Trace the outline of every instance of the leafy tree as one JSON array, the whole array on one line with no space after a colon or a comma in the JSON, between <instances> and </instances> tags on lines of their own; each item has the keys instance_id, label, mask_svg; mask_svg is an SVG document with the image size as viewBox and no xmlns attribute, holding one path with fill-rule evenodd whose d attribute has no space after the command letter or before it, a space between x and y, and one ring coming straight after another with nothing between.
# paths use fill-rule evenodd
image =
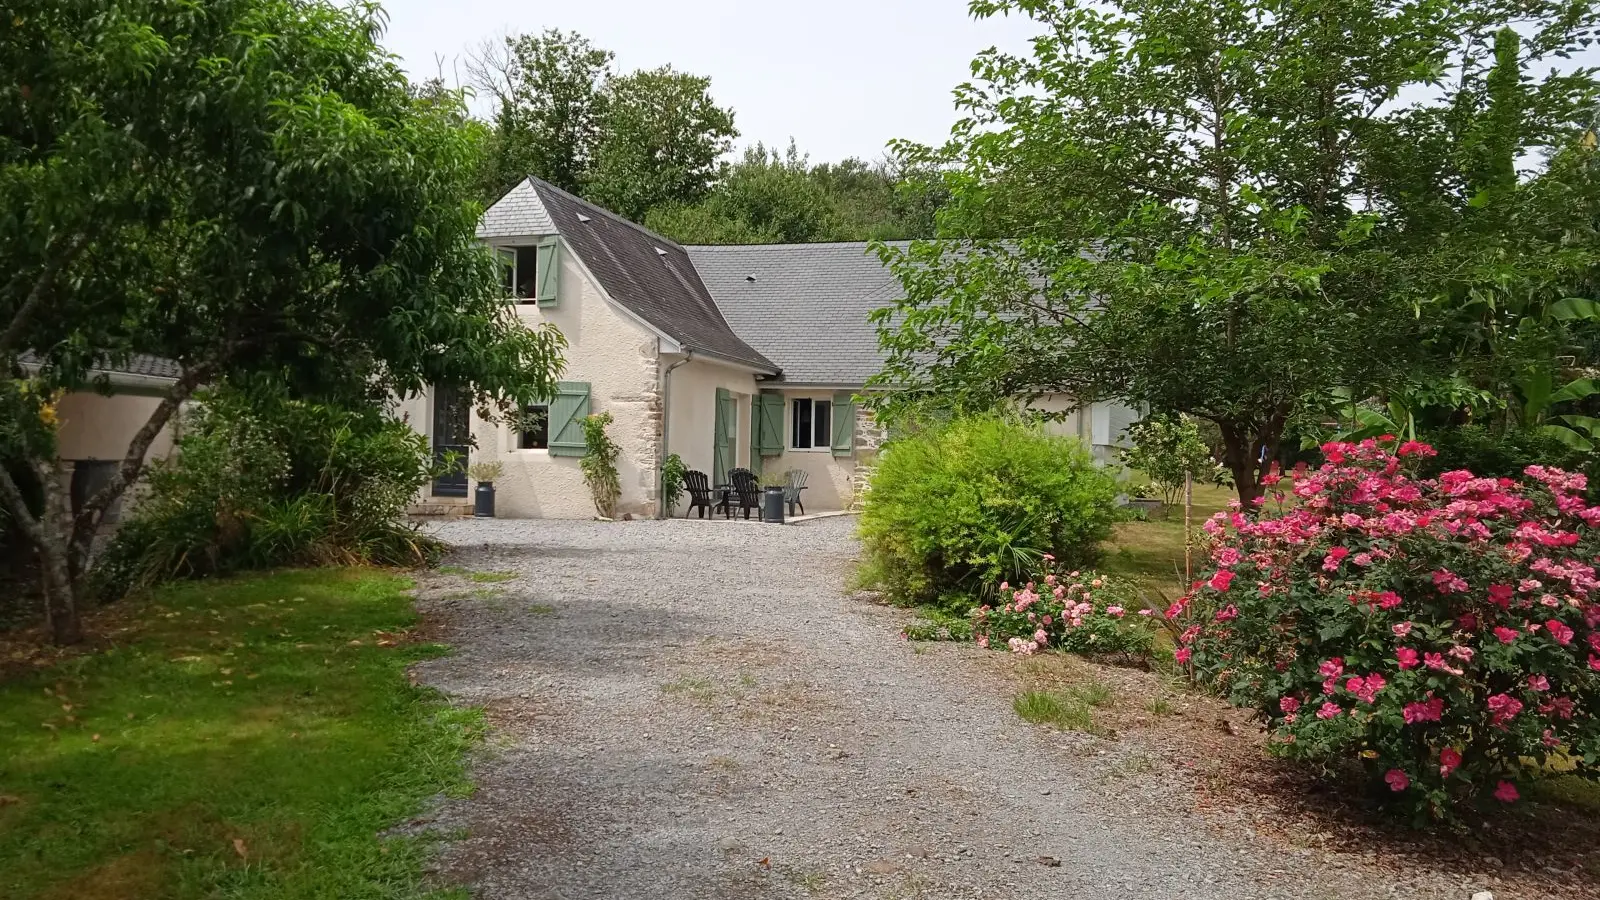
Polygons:
<instances>
[{"instance_id":1,"label":"leafy tree","mask_svg":"<svg viewBox=\"0 0 1600 900\"><path fill-rule=\"evenodd\" d=\"M495 100L494 135L486 161L485 185L492 201L530 173L573 193L581 192L602 132L607 98L603 88L612 73L613 52L597 48L580 34L549 29L540 34L507 36L500 47L490 43L472 55L467 68L475 85Z\"/></svg>"},{"instance_id":2,"label":"leafy tree","mask_svg":"<svg viewBox=\"0 0 1600 900\"><path fill-rule=\"evenodd\" d=\"M1427 227L1442 235L1449 222L1418 215L1411 244L1393 241L1386 227L1403 183L1457 189L1451 177L1401 177L1438 172L1445 162L1437 141L1396 162L1381 153L1396 122L1474 103L1492 61L1493 38L1511 19L1534 35L1522 57L1535 62L1573 49L1590 34L1595 11L1563 2L1412 3L1389 0L1310 4L1288 0L975 0L974 15L1026 14L1045 28L1028 56L989 51L974 61L975 81L957 91L966 114L943 149L902 148L916 164L950 166L951 204L940 213L941 234L970 240L881 251L906 286L907 301L878 317L890 361L880 381L939 393L957 408L990 407L1018 394L1069 393L1086 400L1114 398L1201 417L1218 425L1241 500L1252 501L1290 423L1319 420L1333 409L1338 390L1367 397L1405 378L1419 363L1417 304L1433 292L1408 263ZM1499 123L1520 135L1519 147L1558 146L1561 134L1530 118ZM1396 109L1396 98L1408 88L1438 96ZM1551 75L1537 90L1587 90Z\"/></svg>"},{"instance_id":3,"label":"leafy tree","mask_svg":"<svg viewBox=\"0 0 1600 900\"><path fill-rule=\"evenodd\" d=\"M1145 418L1126 429L1132 446L1121 453L1124 464L1143 473L1169 509L1174 506L1189 479L1202 480L1216 472L1216 464L1194 421L1188 417L1157 414Z\"/></svg>"},{"instance_id":4,"label":"leafy tree","mask_svg":"<svg viewBox=\"0 0 1600 900\"><path fill-rule=\"evenodd\" d=\"M440 383L464 386L486 407L515 408L548 392L560 368L560 334L522 327L503 306L494 260L473 236L482 209L470 199L476 159L473 139L459 127L460 111L434 97L414 98L401 69L380 47L381 11L371 3L342 8L298 0L122 0L26 0L12 4L0 29L0 68L12 90L0 92L0 298L0 458L23 458L46 489L46 509L27 504L24 484L0 468L0 501L40 555L50 623L58 642L81 638L77 600L104 511L142 474L152 441L200 386L219 379L276 381L294 392L370 402ZM182 371L133 440L110 482L75 513L69 507L55 448L55 403L64 391L99 388L93 369L138 352L177 361Z\"/></svg>"},{"instance_id":5,"label":"leafy tree","mask_svg":"<svg viewBox=\"0 0 1600 900\"><path fill-rule=\"evenodd\" d=\"M926 177L913 171L897 172L888 162L872 165L857 159L813 165L792 141L782 154L759 143L747 149L699 205L672 204L651 210L645 221L648 226L683 243L713 244L798 243L826 241L889 240L933 236L937 193L928 190Z\"/></svg>"},{"instance_id":6,"label":"leafy tree","mask_svg":"<svg viewBox=\"0 0 1600 900\"><path fill-rule=\"evenodd\" d=\"M605 109L591 167L585 177L584 197L625 217L640 221L651 208L670 203L691 204L701 200L727 168L721 157L728 153L737 134L732 111L718 106L710 95L710 79L663 67L608 79L601 94Z\"/></svg>"}]
</instances>

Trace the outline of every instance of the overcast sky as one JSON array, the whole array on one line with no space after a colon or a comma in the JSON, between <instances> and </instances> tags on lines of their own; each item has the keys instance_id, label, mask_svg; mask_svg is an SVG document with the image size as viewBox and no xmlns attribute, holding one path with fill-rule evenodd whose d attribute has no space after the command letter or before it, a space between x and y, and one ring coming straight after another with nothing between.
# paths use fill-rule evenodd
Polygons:
<instances>
[{"instance_id":1,"label":"overcast sky","mask_svg":"<svg viewBox=\"0 0 1600 900\"><path fill-rule=\"evenodd\" d=\"M670 63L681 70L710 77L716 101L735 110L741 146L758 141L785 146L791 136L815 162L881 157L887 142L898 137L936 144L946 136L956 116L951 90L970 76L969 62L978 51L995 45L1020 51L1037 31L1033 22L1020 18L975 21L967 15L967 0L811 0L793 3L768 0L581 0L562 4L534 0L383 0L391 18L386 43L418 78L434 76L442 57L447 82L455 83L456 61L468 47L488 37L554 28L578 31L599 46L616 52L618 67L625 71Z\"/></svg>"}]
</instances>

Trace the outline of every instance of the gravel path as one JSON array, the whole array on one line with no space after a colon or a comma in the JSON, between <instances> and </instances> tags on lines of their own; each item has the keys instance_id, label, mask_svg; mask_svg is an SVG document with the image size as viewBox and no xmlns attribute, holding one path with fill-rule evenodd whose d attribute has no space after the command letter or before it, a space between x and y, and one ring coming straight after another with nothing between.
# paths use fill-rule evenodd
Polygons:
<instances>
[{"instance_id":1,"label":"gravel path","mask_svg":"<svg viewBox=\"0 0 1600 900\"><path fill-rule=\"evenodd\" d=\"M446 806L432 824L468 834L443 852L441 874L492 900L784 898L1307 898L1471 896L1468 885L1395 885L1374 871L1330 862L1308 850L1280 851L1245 827L1221 827L1194 812L1194 800L1146 778L1109 790L1107 741L1027 726L1010 711L1010 695L969 646L912 647L898 637L904 614L849 598L846 581L856 548L851 518L781 528L741 522L599 523L464 521L441 524L437 533L460 548L453 561L474 571L516 573L499 585L440 575L421 586L423 608L443 618L454 656L422 665L419 676L465 702L486 706L495 729L474 798Z\"/></svg>"}]
</instances>

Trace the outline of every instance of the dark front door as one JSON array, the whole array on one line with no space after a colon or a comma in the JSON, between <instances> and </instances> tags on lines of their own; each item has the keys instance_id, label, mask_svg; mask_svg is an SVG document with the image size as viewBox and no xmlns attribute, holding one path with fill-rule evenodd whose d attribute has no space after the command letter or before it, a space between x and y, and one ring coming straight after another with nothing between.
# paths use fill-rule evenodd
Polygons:
<instances>
[{"instance_id":1,"label":"dark front door","mask_svg":"<svg viewBox=\"0 0 1600 900\"><path fill-rule=\"evenodd\" d=\"M453 458L453 466L435 480L433 490L434 496L463 497L468 496L468 479L465 471L470 447L470 403L467 397L455 388L437 387L435 391L432 434L435 459L441 463Z\"/></svg>"}]
</instances>

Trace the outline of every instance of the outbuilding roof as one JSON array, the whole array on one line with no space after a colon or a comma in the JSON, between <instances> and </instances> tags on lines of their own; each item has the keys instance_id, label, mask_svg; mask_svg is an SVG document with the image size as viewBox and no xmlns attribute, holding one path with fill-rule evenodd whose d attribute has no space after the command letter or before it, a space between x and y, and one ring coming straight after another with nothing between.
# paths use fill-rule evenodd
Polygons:
<instances>
[{"instance_id":1,"label":"outbuilding roof","mask_svg":"<svg viewBox=\"0 0 1600 900\"><path fill-rule=\"evenodd\" d=\"M893 306L903 295L901 284L864 242L772 245L692 246L686 250L734 332L782 369L785 383L857 387L882 369L885 359L870 314L876 309ZM893 246L906 247L908 242L895 242Z\"/></svg>"}]
</instances>

